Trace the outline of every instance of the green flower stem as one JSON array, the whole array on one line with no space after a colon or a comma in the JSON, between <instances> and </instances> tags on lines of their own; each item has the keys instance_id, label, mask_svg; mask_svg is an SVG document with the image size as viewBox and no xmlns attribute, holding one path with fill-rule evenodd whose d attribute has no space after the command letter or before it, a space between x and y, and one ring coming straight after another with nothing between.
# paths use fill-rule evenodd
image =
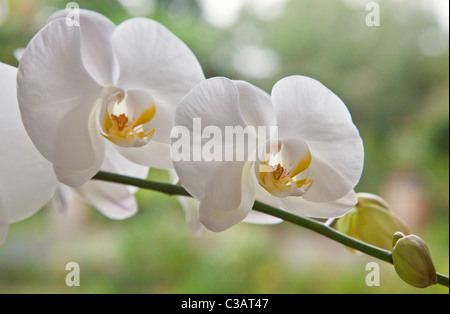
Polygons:
<instances>
[{"instance_id":1,"label":"green flower stem","mask_svg":"<svg viewBox=\"0 0 450 314\"><path fill-rule=\"evenodd\" d=\"M311 230L351 248L391 264L393 264L391 252L378 248L369 244L348 236L318 221L304 217L298 216L288 212L257 201L253 205L254 210L274 216L284 220ZM192 197L182 186L130 177L112 173L100 171L95 175L93 179L123 184L159 192L169 195L176 195ZM438 283L449 288L449 280L448 276L438 274Z\"/></svg>"}]
</instances>

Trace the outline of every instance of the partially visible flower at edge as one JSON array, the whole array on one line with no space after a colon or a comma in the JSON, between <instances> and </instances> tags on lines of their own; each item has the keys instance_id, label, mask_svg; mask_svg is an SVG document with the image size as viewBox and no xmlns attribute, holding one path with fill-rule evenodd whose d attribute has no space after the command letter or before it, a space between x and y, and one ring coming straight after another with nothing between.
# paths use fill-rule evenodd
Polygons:
<instances>
[{"instance_id":1,"label":"partially visible flower at edge","mask_svg":"<svg viewBox=\"0 0 450 314\"><path fill-rule=\"evenodd\" d=\"M55 177L50 163L42 157L32 144L22 125L16 98L16 81L17 69L6 64L0 63L0 104L1 108L0 123L0 145L1 149L0 158L0 243L4 241L7 234L9 224L25 219L34 214L51 199L58 186L58 182Z\"/></svg>"}]
</instances>

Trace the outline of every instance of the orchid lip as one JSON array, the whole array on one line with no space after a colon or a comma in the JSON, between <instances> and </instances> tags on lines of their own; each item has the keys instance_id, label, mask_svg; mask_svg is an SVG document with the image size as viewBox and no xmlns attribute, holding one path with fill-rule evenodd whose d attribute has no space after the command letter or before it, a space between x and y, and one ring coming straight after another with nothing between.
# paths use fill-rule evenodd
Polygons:
<instances>
[{"instance_id":1,"label":"orchid lip","mask_svg":"<svg viewBox=\"0 0 450 314\"><path fill-rule=\"evenodd\" d=\"M301 196L309 190L313 183L313 179L309 175L309 169L312 159L312 157L309 148L306 154L302 157L293 165L292 162L286 161L282 159L281 154L282 145L278 144L278 152L269 156L265 156L265 159L259 164L257 177L260 185L267 191L273 195L278 197L297 196Z\"/></svg>"},{"instance_id":2,"label":"orchid lip","mask_svg":"<svg viewBox=\"0 0 450 314\"><path fill-rule=\"evenodd\" d=\"M146 100L150 99L149 104L138 103L129 98L127 92L120 90L104 98L99 119L102 136L118 146L127 147L140 147L148 143L156 129L149 126L156 113L156 106L152 97L148 94ZM147 93L144 90L139 92Z\"/></svg>"}]
</instances>

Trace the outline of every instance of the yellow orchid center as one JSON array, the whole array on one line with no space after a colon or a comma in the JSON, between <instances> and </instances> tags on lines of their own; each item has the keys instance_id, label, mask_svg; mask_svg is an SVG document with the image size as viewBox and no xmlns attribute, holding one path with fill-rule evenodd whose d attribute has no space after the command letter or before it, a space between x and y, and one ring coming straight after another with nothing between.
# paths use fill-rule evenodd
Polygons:
<instances>
[{"instance_id":1,"label":"yellow orchid center","mask_svg":"<svg viewBox=\"0 0 450 314\"><path fill-rule=\"evenodd\" d=\"M308 150L308 154L298 162L294 169L290 170L284 167L279 163L275 165L271 165L266 161L261 163L258 180L260 185L271 194L279 197L294 196L301 196L310 188L313 182L313 179L308 177L309 175L309 169L312 159L311 154Z\"/></svg>"},{"instance_id":2,"label":"yellow orchid center","mask_svg":"<svg viewBox=\"0 0 450 314\"><path fill-rule=\"evenodd\" d=\"M124 114L120 114L119 116L113 115L110 116L113 125L107 130L111 133L113 132L115 133L122 131L124 128L128 123L128 117Z\"/></svg>"},{"instance_id":3,"label":"yellow orchid center","mask_svg":"<svg viewBox=\"0 0 450 314\"><path fill-rule=\"evenodd\" d=\"M115 144L120 146L131 147L135 146L136 147L146 144L153 135L155 131L155 127L150 129L147 125L154 117L156 112L156 106L154 103L142 111L136 119L128 116L126 112L118 113L110 113L106 105L106 113L103 120L102 127L104 132L103 136ZM119 93L113 100L114 103L120 103L124 97L123 93Z\"/></svg>"}]
</instances>

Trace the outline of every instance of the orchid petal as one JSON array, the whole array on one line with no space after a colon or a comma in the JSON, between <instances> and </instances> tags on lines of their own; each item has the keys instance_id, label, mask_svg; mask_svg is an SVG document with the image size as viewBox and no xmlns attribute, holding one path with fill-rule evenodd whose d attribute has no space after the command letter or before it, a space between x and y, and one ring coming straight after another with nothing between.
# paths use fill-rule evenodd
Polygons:
<instances>
[{"instance_id":1,"label":"orchid petal","mask_svg":"<svg viewBox=\"0 0 450 314\"><path fill-rule=\"evenodd\" d=\"M277 201L280 207L297 215L310 217L317 218L330 218L339 217L344 215L350 211L356 205L357 201L356 195L354 191L352 190L343 197L342 198L332 202L311 202L302 197L294 197L278 198Z\"/></svg>"},{"instance_id":2,"label":"orchid petal","mask_svg":"<svg viewBox=\"0 0 450 314\"><path fill-rule=\"evenodd\" d=\"M170 155L170 144L161 143L151 140L149 143L141 147L130 147L124 148L116 146L116 149L127 159L131 161L140 165L147 166L152 168L165 169L173 169L173 164Z\"/></svg>"},{"instance_id":3,"label":"orchid petal","mask_svg":"<svg viewBox=\"0 0 450 314\"><path fill-rule=\"evenodd\" d=\"M194 198L181 196L177 196L179 202L184 212L186 221L193 233L198 237L202 235L203 226L200 222L199 213L199 208L200 204L199 201Z\"/></svg>"},{"instance_id":4,"label":"orchid petal","mask_svg":"<svg viewBox=\"0 0 450 314\"><path fill-rule=\"evenodd\" d=\"M25 48L18 48L13 51L13 54L17 61L20 62L20 60L22 57L25 50Z\"/></svg>"},{"instance_id":5,"label":"orchid petal","mask_svg":"<svg viewBox=\"0 0 450 314\"><path fill-rule=\"evenodd\" d=\"M97 130L97 126L96 117L95 111L92 111L88 121L89 125L90 135L95 153L95 163L91 166L83 170L73 170L61 167L55 164L54 165L54 170L57 178L61 182L71 187L78 187L84 184L90 179L99 171L102 164L104 160L105 154L105 141Z\"/></svg>"},{"instance_id":6,"label":"orchid petal","mask_svg":"<svg viewBox=\"0 0 450 314\"><path fill-rule=\"evenodd\" d=\"M182 196L176 196L184 212L186 221L190 228L193 233L197 236L200 237L203 231L203 226L199 220L199 205L200 205L199 201L194 198L190 197ZM171 183L175 185L179 184L179 179L174 169L169 169L168 171Z\"/></svg>"},{"instance_id":7,"label":"orchid petal","mask_svg":"<svg viewBox=\"0 0 450 314\"><path fill-rule=\"evenodd\" d=\"M60 183L52 199L52 203L54 208L60 213L66 214L68 210L69 204L69 203L74 196L76 191L72 188L61 183Z\"/></svg>"},{"instance_id":8,"label":"orchid petal","mask_svg":"<svg viewBox=\"0 0 450 314\"><path fill-rule=\"evenodd\" d=\"M278 224L282 222L283 220L273 216L267 214L252 210L248 215L242 222L247 223L254 224L267 225Z\"/></svg>"},{"instance_id":9,"label":"orchid petal","mask_svg":"<svg viewBox=\"0 0 450 314\"><path fill-rule=\"evenodd\" d=\"M88 120L102 89L89 74L84 67L81 56L80 47L81 36L79 28L67 26L64 19L58 19L46 25L31 41L27 47L20 61L17 81L18 91L18 99L24 125L32 141L44 157L59 167L74 170L83 170L95 164L96 156L90 133Z\"/></svg>"},{"instance_id":10,"label":"orchid petal","mask_svg":"<svg viewBox=\"0 0 450 314\"><path fill-rule=\"evenodd\" d=\"M155 131L155 140L170 143L170 136L171 118L176 105L186 93L198 83L205 79L200 65L194 54L182 41L166 28L157 22L146 18L132 18L118 25L113 35L112 43L120 68L120 74L117 85L124 88L143 89L149 90L152 95L156 105L156 112L155 121L160 121L165 128Z\"/></svg>"},{"instance_id":11,"label":"orchid petal","mask_svg":"<svg viewBox=\"0 0 450 314\"><path fill-rule=\"evenodd\" d=\"M249 215L242 221L246 223L259 224L277 224L282 222L283 220L277 217L273 216L253 210L249 214ZM256 196L256 200L263 203L274 207L278 207L278 203L276 201L274 196L269 193L263 188L258 184L256 184L255 187ZM255 182L257 182L256 179L255 177Z\"/></svg>"},{"instance_id":12,"label":"orchid petal","mask_svg":"<svg viewBox=\"0 0 450 314\"><path fill-rule=\"evenodd\" d=\"M333 93L318 81L307 77L299 76L291 76L281 80L273 87L272 98L277 117L280 139L292 136L300 137L307 143L312 155L312 162L310 168L310 176L314 178L314 182L309 190L303 197L307 200L314 202L322 202L338 200L348 193L359 181L363 169L364 151L362 141L358 131L345 104Z\"/></svg>"},{"instance_id":13,"label":"orchid petal","mask_svg":"<svg viewBox=\"0 0 450 314\"><path fill-rule=\"evenodd\" d=\"M79 194L85 201L93 206L106 217L116 220L122 220L130 217L136 214L138 207L136 200L127 187L121 184L105 182L90 181L75 190L79 193Z\"/></svg>"},{"instance_id":14,"label":"orchid petal","mask_svg":"<svg viewBox=\"0 0 450 314\"><path fill-rule=\"evenodd\" d=\"M106 155L101 170L118 174L131 177L142 179L147 179L150 168L137 164L124 157L117 149L118 147L108 142L106 146ZM139 189L129 185L129 190L133 195Z\"/></svg>"},{"instance_id":15,"label":"orchid petal","mask_svg":"<svg viewBox=\"0 0 450 314\"><path fill-rule=\"evenodd\" d=\"M113 85L118 75L118 65L115 59L111 43L111 38L115 28L115 24L106 17L96 12L84 9L79 9L79 25L71 26L80 28L81 32L81 53L84 66L89 73L100 85L105 86ZM49 22L61 18L65 19L68 13L67 10L61 10L52 14L49 19Z\"/></svg>"},{"instance_id":16,"label":"orchid petal","mask_svg":"<svg viewBox=\"0 0 450 314\"><path fill-rule=\"evenodd\" d=\"M109 218L117 220L125 219L134 215L137 211L137 204L132 195L137 192L138 188L133 186L129 186L113 184L106 182L92 180L86 183L78 188L72 189L61 184L54 198L55 205L59 210L65 212L67 205L67 201L71 196L74 191L86 202L92 205L104 215ZM113 144L107 142L105 158L101 167L101 170L138 178L143 179L147 178L149 169L131 162L122 156L116 150Z\"/></svg>"},{"instance_id":17,"label":"orchid petal","mask_svg":"<svg viewBox=\"0 0 450 314\"><path fill-rule=\"evenodd\" d=\"M247 162L242 173L242 198L241 202L237 208L226 210L219 210L207 207L201 202L200 203L199 212L200 222L208 229L215 232L220 232L225 230L244 220L250 213L255 200L255 180L253 174L251 176L252 162Z\"/></svg>"},{"instance_id":18,"label":"orchid petal","mask_svg":"<svg viewBox=\"0 0 450 314\"><path fill-rule=\"evenodd\" d=\"M277 123L274 109L269 94L257 87L247 82L238 80L237 81L233 81L239 91L241 112L248 125L252 125L257 130L258 127L265 127L276 126ZM270 136L268 129L265 135Z\"/></svg>"},{"instance_id":19,"label":"orchid petal","mask_svg":"<svg viewBox=\"0 0 450 314\"><path fill-rule=\"evenodd\" d=\"M129 186L100 181L93 180L76 189L78 193L84 200L92 205L105 216L113 219L120 220L128 218L132 216L137 212L138 208L136 201L133 194L137 192L138 188L133 186ZM149 168L131 162L125 158L116 150L116 146L107 142L105 149L106 153L105 158L101 167L101 170L141 179L147 179Z\"/></svg>"},{"instance_id":20,"label":"orchid petal","mask_svg":"<svg viewBox=\"0 0 450 314\"><path fill-rule=\"evenodd\" d=\"M0 213L3 217L0 221L0 228L5 232L5 224L13 223L27 218L35 213L47 203L52 197L58 184L53 171L51 164L40 155L29 138L23 126L16 98L16 81L17 69L0 62L0 104L2 113L0 117L0 145L2 149L0 156Z\"/></svg>"},{"instance_id":21,"label":"orchid petal","mask_svg":"<svg viewBox=\"0 0 450 314\"><path fill-rule=\"evenodd\" d=\"M211 78L201 83L188 93L178 105L175 116L175 129L179 126L187 128L191 136L188 141L194 154L201 154L202 146L208 139L201 138L201 134L206 126L213 126L217 128L224 134L226 126L236 126L245 127L246 124L240 112L239 93L235 84L227 78ZM201 207L209 209L222 210L231 210L237 208L241 204L242 196L242 173L246 161L227 161L219 160L205 161L200 157L197 162L193 155L191 160L174 161L174 167L182 183L188 192L202 203ZM193 120L197 117L201 117L201 129L197 130ZM195 138L199 139L198 144Z\"/></svg>"}]
</instances>

